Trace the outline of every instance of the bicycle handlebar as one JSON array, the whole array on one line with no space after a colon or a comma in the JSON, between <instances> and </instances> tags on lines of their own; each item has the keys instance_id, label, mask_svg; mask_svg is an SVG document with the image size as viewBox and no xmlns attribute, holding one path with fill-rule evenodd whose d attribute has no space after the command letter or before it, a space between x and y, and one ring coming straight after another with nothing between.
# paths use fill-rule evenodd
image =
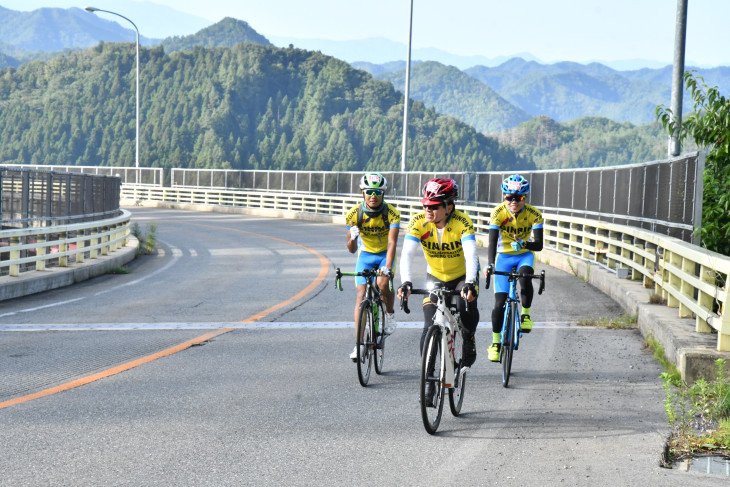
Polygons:
<instances>
[{"instance_id":1,"label":"bicycle handlebar","mask_svg":"<svg viewBox=\"0 0 730 487\"><path fill-rule=\"evenodd\" d=\"M530 275L524 275L518 272L514 266L511 272L498 271L494 270L486 273L486 277L485 288L488 289L490 288L491 274L498 275L508 276L510 282L516 279L521 278L540 279L540 285L538 291L538 293L540 296L545 289L545 272L543 269L539 275L532 274Z\"/></svg>"},{"instance_id":2,"label":"bicycle handlebar","mask_svg":"<svg viewBox=\"0 0 730 487\"><path fill-rule=\"evenodd\" d=\"M445 296L461 296L461 290L449 289L442 287L437 287L431 290L427 289L412 288L410 294L422 295L441 294ZM410 313L408 306L408 302L405 293L401 296L401 307L406 313ZM465 299L465 311L468 312L469 310L469 301Z\"/></svg>"},{"instance_id":3,"label":"bicycle handlebar","mask_svg":"<svg viewBox=\"0 0 730 487\"><path fill-rule=\"evenodd\" d=\"M379 269L375 268L369 269L365 269L361 272L342 272L340 268L336 268L336 286L338 290L343 291L341 280L342 276L359 276L367 278L366 279L375 277L380 276ZM394 275L392 271L388 274L389 282L389 290L393 293L393 284Z\"/></svg>"}]
</instances>

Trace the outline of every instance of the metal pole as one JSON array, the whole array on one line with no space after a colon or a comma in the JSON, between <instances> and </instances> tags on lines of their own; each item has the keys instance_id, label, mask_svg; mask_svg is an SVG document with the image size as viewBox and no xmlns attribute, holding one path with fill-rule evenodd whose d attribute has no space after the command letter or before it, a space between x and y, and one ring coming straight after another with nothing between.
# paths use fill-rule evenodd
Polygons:
<instances>
[{"instance_id":1,"label":"metal pole","mask_svg":"<svg viewBox=\"0 0 730 487\"><path fill-rule=\"evenodd\" d=\"M136 121L135 144L136 144L135 151L136 184L140 183L139 160L139 104L140 100L139 91L139 61L140 57L139 52L139 42L140 36L139 31L135 23L128 18L118 13L93 7L87 5L84 9L90 12L103 12L118 16L128 21L134 28L136 32L136 102L135 117Z\"/></svg>"},{"instance_id":2,"label":"metal pole","mask_svg":"<svg viewBox=\"0 0 730 487\"><path fill-rule=\"evenodd\" d=\"M678 135L682 120L682 109L684 84L683 80L685 57L686 32L687 12L688 0L677 0L677 10L675 30L675 39L673 69L673 76L671 98L671 104L672 118L676 125L675 129L669 140L668 147L668 157L680 155L681 149Z\"/></svg>"},{"instance_id":3,"label":"metal pole","mask_svg":"<svg viewBox=\"0 0 730 487\"><path fill-rule=\"evenodd\" d=\"M401 172L406 172L407 138L408 110L410 77L411 51L412 28L413 6L413 0L410 0L409 34L408 43L408 50L405 80L405 96L404 107L403 130L402 152L401 165ZM405 185L402 192L405 196Z\"/></svg>"}]
</instances>

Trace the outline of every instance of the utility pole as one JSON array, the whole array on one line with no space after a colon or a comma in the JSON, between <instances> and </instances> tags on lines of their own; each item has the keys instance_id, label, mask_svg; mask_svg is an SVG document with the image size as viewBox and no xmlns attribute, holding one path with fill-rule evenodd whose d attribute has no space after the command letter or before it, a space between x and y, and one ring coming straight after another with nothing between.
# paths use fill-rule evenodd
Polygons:
<instances>
[{"instance_id":1,"label":"utility pole","mask_svg":"<svg viewBox=\"0 0 730 487\"><path fill-rule=\"evenodd\" d=\"M677 0L677 8L675 32L675 38L671 100L671 104L672 118L676 125L675 129L670 137L668 144L668 157L674 157L680 155L681 149L679 138L678 136L682 121L682 108L683 102L685 59L686 31L688 0Z\"/></svg>"}]
</instances>

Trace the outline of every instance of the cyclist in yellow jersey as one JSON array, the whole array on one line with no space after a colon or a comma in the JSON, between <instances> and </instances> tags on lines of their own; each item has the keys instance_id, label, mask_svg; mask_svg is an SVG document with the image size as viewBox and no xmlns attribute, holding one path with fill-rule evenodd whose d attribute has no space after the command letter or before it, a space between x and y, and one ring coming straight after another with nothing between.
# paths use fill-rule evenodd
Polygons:
<instances>
[{"instance_id":1,"label":"cyclist in yellow jersey","mask_svg":"<svg viewBox=\"0 0 730 487\"><path fill-rule=\"evenodd\" d=\"M358 254L356 265L356 273L376 267L381 271L376 283L381 290L386 308L385 323L385 334L392 334L397 325L394 315L394 294L389 287L389 278L396 260L396 248L400 225L400 213L394 206L384 201L384 194L387 188L387 180L382 174L374 172L364 174L360 181L360 187L364 201L349 210L345 217L346 221L347 235L346 245L349 252ZM357 323L360 304L365 295L365 277L357 276L356 281L357 293L354 314L355 323ZM355 348L349 356L354 362L357 358L357 351Z\"/></svg>"},{"instance_id":2,"label":"cyclist in yellow jersey","mask_svg":"<svg viewBox=\"0 0 730 487\"><path fill-rule=\"evenodd\" d=\"M403 245L400 266L400 275L402 284L398 291L398 297L409 296L412 288L412 259L420 246L427 260L426 281L444 283L447 288L461 290L461 296L456 298L458 307L464 327L463 356L463 366L470 367L476 359L476 350L474 335L479 319L479 313L477 305L479 264L478 260L474 226L469 216L455 208L455 201L458 197L459 187L453 179L436 179L429 180L424 187L422 202L424 211L414 215L410 221ZM432 325L437 306L429 297L423 300L424 326L420 344L422 350L427 329ZM467 313L465 300L469 301L470 305ZM426 398L430 398L427 390Z\"/></svg>"},{"instance_id":3,"label":"cyclist in yellow jersey","mask_svg":"<svg viewBox=\"0 0 730 487\"><path fill-rule=\"evenodd\" d=\"M505 179L501 186L504 202L493 210L490 220L488 240L488 266L485 270L485 274L493 271L508 272L515 266L522 275L532 275L534 271L534 252L543 250L543 217L538 209L525 203L530 190L529 182L520 175L512 175ZM495 306L492 311L493 342L488 350L488 360L499 361L500 346L505 304L508 296L509 285L507 276L494 275ZM530 309L534 293L532 279L520 277L520 299L522 307L522 333L530 333L534 324L530 316Z\"/></svg>"}]
</instances>

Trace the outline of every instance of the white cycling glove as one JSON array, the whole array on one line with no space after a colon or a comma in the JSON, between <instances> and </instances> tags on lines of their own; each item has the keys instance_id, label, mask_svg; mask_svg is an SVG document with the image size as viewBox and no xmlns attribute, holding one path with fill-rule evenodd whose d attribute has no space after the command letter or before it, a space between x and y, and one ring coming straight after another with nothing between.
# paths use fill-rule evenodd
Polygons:
<instances>
[{"instance_id":1,"label":"white cycling glove","mask_svg":"<svg viewBox=\"0 0 730 487\"><path fill-rule=\"evenodd\" d=\"M390 275L391 271L388 267L384 266L379 269L379 272L381 275L388 276Z\"/></svg>"},{"instance_id":2,"label":"white cycling glove","mask_svg":"<svg viewBox=\"0 0 730 487\"><path fill-rule=\"evenodd\" d=\"M359 227L355 226L354 226L349 229L350 235L351 240L355 240L360 234L360 232Z\"/></svg>"}]
</instances>

